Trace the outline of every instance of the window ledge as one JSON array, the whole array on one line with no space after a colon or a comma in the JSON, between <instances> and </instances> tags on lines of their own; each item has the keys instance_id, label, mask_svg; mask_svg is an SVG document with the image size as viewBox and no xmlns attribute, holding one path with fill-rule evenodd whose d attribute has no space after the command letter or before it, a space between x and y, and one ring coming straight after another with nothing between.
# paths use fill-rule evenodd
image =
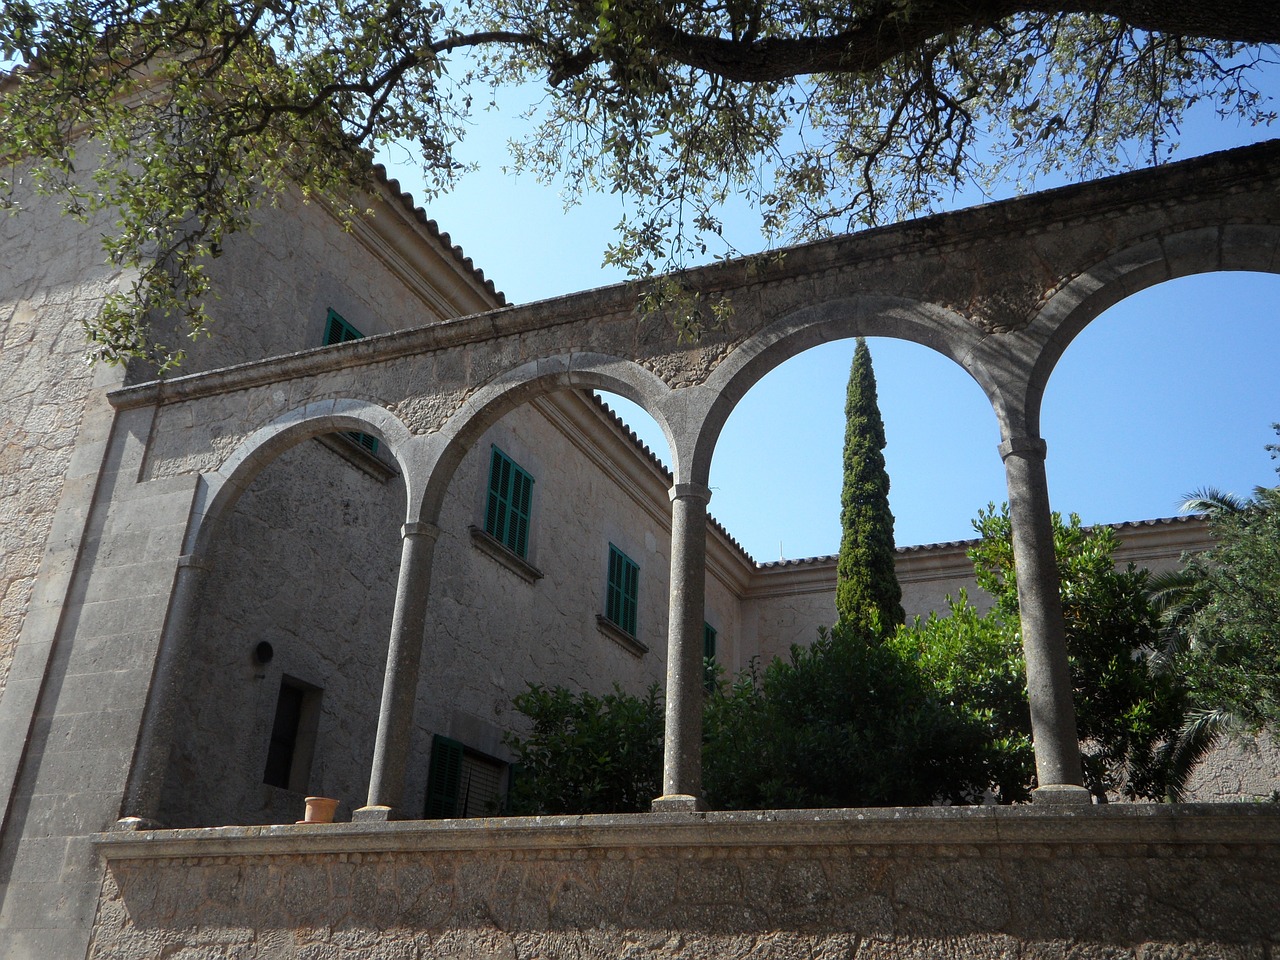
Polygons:
<instances>
[{"instance_id":1,"label":"window ledge","mask_svg":"<svg viewBox=\"0 0 1280 960\"><path fill-rule=\"evenodd\" d=\"M473 525L469 527L473 544L483 552L531 584L542 578L544 574L537 568L516 554L495 538L479 527Z\"/></svg>"},{"instance_id":2,"label":"window ledge","mask_svg":"<svg viewBox=\"0 0 1280 960\"><path fill-rule=\"evenodd\" d=\"M602 615L597 614L596 619L598 630L638 658L649 652L649 647L633 636L627 633L614 623Z\"/></svg>"},{"instance_id":3,"label":"window ledge","mask_svg":"<svg viewBox=\"0 0 1280 960\"><path fill-rule=\"evenodd\" d=\"M354 466L384 484L400 474L395 467L367 449L345 434L332 433L319 435L315 439Z\"/></svg>"}]
</instances>

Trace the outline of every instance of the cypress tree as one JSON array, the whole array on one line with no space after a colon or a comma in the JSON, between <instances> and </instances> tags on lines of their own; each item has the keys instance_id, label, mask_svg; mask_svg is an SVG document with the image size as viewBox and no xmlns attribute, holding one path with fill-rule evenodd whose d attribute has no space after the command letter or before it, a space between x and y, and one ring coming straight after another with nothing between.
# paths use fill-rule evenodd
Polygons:
<instances>
[{"instance_id":1,"label":"cypress tree","mask_svg":"<svg viewBox=\"0 0 1280 960\"><path fill-rule=\"evenodd\" d=\"M853 358L847 390L843 485L841 499L842 536L837 568L836 604L839 623L869 637L883 638L905 621L900 585L895 572L894 522L888 501L890 484L882 451L886 442L870 354L864 338L859 337Z\"/></svg>"}]
</instances>

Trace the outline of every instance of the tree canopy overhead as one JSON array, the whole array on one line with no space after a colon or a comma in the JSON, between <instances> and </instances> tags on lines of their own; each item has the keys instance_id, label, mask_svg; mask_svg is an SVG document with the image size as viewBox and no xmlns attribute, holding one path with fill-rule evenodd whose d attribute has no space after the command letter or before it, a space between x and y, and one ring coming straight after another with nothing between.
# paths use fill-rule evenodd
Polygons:
<instances>
[{"instance_id":1,"label":"tree canopy overhead","mask_svg":"<svg viewBox=\"0 0 1280 960\"><path fill-rule=\"evenodd\" d=\"M1166 157L1185 111L1200 99L1250 123L1270 122L1274 113L1254 83L1256 67L1280 40L1280 5L1249 0L1083 0L1054 4L1020 0L857 0L839 5L820 0L332 0L7 0L0 8L0 49L27 67L0 89L0 157L10 157L0 198L23 199L12 183L33 173L74 209L119 208L119 230L106 241L112 259L141 269L135 288L110 303L91 335L102 358L150 355L164 363L181 350L151 343L145 314L180 314L200 328L203 260L291 182L308 195L355 196L343 188L367 177L369 151L391 141L412 143L421 155L428 201L463 172L453 150L494 86L534 81L546 91L524 142L512 145L515 165L581 192L612 189L628 197L630 211L605 257L642 277L701 258L720 232L719 207L737 195L757 204L770 240L809 238L924 210L957 185L1062 169L1081 177ZM92 181L76 168L75 145L88 134L100 145Z\"/></svg>"}]
</instances>

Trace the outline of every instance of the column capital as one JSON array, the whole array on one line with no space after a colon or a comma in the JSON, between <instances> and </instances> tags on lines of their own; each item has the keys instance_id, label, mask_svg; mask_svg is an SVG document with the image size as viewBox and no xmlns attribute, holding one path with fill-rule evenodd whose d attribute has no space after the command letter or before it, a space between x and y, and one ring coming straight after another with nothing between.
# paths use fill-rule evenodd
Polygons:
<instances>
[{"instance_id":1,"label":"column capital","mask_svg":"<svg viewBox=\"0 0 1280 960\"><path fill-rule=\"evenodd\" d=\"M402 525L401 531L402 539L408 539L412 537L423 537L435 541L441 532L439 527L434 523L422 521L410 521Z\"/></svg>"},{"instance_id":2,"label":"column capital","mask_svg":"<svg viewBox=\"0 0 1280 960\"><path fill-rule=\"evenodd\" d=\"M712 493L710 488L702 483L676 483L670 488L669 495L672 502L681 499L698 499L704 504L709 503Z\"/></svg>"},{"instance_id":3,"label":"column capital","mask_svg":"<svg viewBox=\"0 0 1280 960\"><path fill-rule=\"evenodd\" d=\"M1010 437L1002 441L998 447L1002 461L1007 459L1011 456L1020 456L1044 460L1047 452L1047 445L1044 439L1039 437Z\"/></svg>"}]
</instances>

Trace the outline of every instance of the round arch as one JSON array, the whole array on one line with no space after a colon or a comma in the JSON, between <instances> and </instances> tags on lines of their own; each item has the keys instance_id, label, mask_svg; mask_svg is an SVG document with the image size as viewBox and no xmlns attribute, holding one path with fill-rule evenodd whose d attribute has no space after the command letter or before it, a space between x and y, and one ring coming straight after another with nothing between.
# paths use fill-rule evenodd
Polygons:
<instances>
[{"instance_id":1,"label":"round arch","mask_svg":"<svg viewBox=\"0 0 1280 960\"><path fill-rule=\"evenodd\" d=\"M437 432L426 438L421 476L426 480L419 488L410 488L409 518L435 524L451 479L463 459L487 429L511 411L536 397L563 389L584 390L599 389L622 395L653 415L667 441L673 457L678 459L684 444L665 411L664 401L672 391L662 379L633 361L598 353L572 353L531 360L498 376L473 393Z\"/></svg>"},{"instance_id":2,"label":"round arch","mask_svg":"<svg viewBox=\"0 0 1280 960\"><path fill-rule=\"evenodd\" d=\"M348 398L336 398L313 402L279 416L256 430L241 442L219 468L201 475L195 512L183 553L197 557L206 553L216 523L233 508L241 495L268 465L287 450L310 438L328 433L353 431L371 434L383 442L401 470L411 497L418 482L411 455L413 437L405 424L382 406L367 400Z\"/></svg>"},{"instance_id":3,"label":"round arch","mask_svg":"<svg viewBox=\"0 0 1280 960\"><path fill-rule=\"evenodd\" d=\"M1024 334L1040 345L1026 379L1024 394L1007 398L1020 408L1022 424L1038 436L1042 399L1050 378L1068 347L1084 329L1111 307L1130 296L1165 281L1193 275L1221 271L1247 271L1280 274L1280 224L1243 225L1233 224L1220 227L1205 227L1139 243L1119 251L1077 275L1053 294L1035 316Z\"/></svg>"},{"instance_id":4,"label":"round arch","mask_svg":"<svg viewBox=\"0 0 1280 960\"><path fill-rule=\"evenodd\" d=\"M937 305L894 296L862 295L819 303L781 318L744 342L715 370L705 385L708 399L693 452L695 477L707 477L718 437L737 404L756 383L781 364L811 348L832 341L861 336L890 338L918 343L952 360L973 378L989 397L993 394L995 382L983 365L974 359L974 351L983 335L958 313Z\"/></svg>"}]
</instances>

